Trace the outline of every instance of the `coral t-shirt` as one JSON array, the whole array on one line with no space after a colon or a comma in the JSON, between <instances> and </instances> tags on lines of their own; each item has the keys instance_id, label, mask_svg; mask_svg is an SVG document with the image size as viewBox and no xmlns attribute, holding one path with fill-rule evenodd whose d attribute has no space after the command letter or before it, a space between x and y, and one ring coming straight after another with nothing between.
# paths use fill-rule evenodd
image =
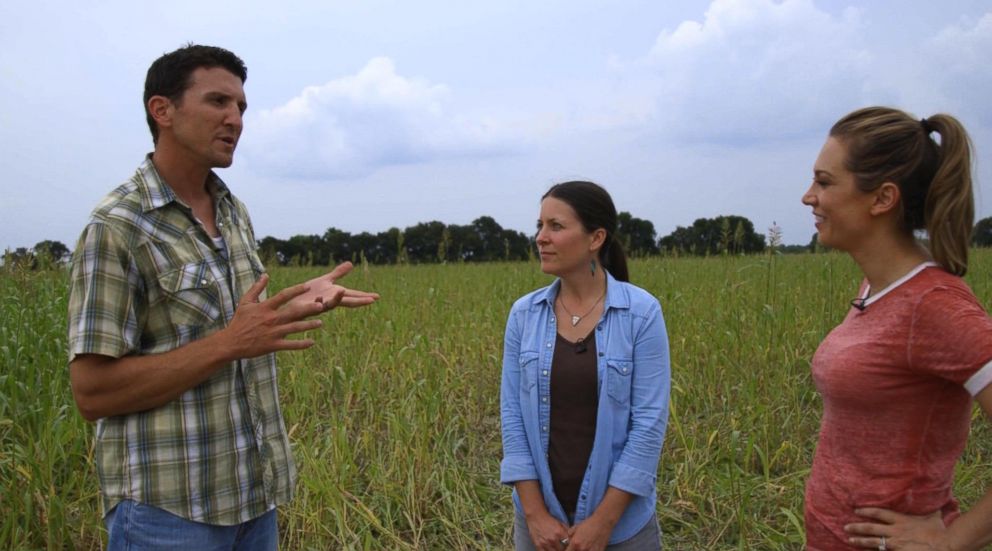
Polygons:
<instances>
[{"instance_id":1,"label":"coral t-shirt","mask_svg":"<svg viewBox=\"0 0 992 551\"><path fill-rule=\"evenodd\" d=\"M812 376L824 403L818 443L805 496L805 515L808 550L850 549L843 525L866 520L853 513L856 507L876 506L920 516L940 510L947 524L960 513L952 492L954 466L963 451L968 433L972 398L992 380L992 322L967 285L960 279L927 262L883 290L851 308L844 321L823 340L812 360ZM862 298L868 295L868 287L863 287Z\"/></svg>"}]
</instances>

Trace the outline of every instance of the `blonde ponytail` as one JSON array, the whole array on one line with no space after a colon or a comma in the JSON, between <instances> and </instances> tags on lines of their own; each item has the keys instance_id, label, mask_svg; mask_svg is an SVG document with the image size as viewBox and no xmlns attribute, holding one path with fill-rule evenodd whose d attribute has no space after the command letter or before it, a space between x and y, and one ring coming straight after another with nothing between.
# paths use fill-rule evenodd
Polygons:
<instances>
[{"instance_id":1,"label":"blonde ponytail","mask_svg":"<svg viewBox=\"0 0 992 551\"><path fill-rule=\"evenodd\" d=\"M974 217L971 169L971 142L960 121L943 113L919 121L902 111L884 107L869 107L850 113L833 126L829 135L842 141L847 147L847 167L854 175L859 189L868 193L886 182L895 182L900 188L903 231L910 232L925 228L929 236L929 250L935 261L951 273L961 276L967 272L968 250ZM932 138L933 132L940 136L940 144Z\"/></svg>"},{"instance_id":2,"label":"blonde ponytail","mask_svg":"<svg viewBox=\"0 0 992 551\"><path fill-rule=\"evenodd\" d=\"M938 114L924 120L940 137L938 166L926 197L924 216L927 231L930 241L929 247L933 258L950 272L959 275L964 275L967 270L969 245L974 219L974 205L971 170L971 142L965 130L958 120L947 114Z\"/></svg>"}]
</instances>

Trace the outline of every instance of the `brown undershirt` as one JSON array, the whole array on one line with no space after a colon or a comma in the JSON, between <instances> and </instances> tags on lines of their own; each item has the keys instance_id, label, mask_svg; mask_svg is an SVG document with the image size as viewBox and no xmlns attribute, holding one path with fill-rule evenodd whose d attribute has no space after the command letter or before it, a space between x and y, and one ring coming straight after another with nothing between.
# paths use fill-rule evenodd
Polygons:
<instances>
[{"instance_id":1,"label":"brown undershirt","mask_svg":"<svg viewBox=\"0 0 992 551\"><path fill-rule=\"evenodd\" d=\"M548 458L554 492L568 515L575 513L582 481L584 477L595 436L598 401L597 353L594 333L590 334L579 342L573 343L558 334L552 362L550 381L550 429Z\"/></svg>"}]
</instances>

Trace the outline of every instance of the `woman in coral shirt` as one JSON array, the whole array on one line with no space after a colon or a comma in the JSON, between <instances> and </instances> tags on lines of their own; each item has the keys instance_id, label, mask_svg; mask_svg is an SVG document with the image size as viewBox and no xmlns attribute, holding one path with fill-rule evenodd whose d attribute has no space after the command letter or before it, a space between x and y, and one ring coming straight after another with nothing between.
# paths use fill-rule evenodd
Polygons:
<instances>
[{"instance_id":1,"label":"woman in coral shirt","mask_svg":"<svg viewBox=\"0 0 992 551\"><path fill-rule=\"evenodd\" d=\"M823 340L812 361L813 380L823 399L823 414L816 452L806 490L805 513L808 550L865 549L892 550L977 549L992 540L992 491L962 515L952 492L954 467L966 443L973 397L987 413L992 409L992 321L963 281L974 214L970 144L966 131L955 118L942 114L918 120L899 110L872 106L849 114L835 124L814 166L814 181L801 200L813 209L820 243L850 253L866 278L844 321ZM930 241L925 246L914 237L916 230L926 230Z\"/></svg>"}]
</instances>

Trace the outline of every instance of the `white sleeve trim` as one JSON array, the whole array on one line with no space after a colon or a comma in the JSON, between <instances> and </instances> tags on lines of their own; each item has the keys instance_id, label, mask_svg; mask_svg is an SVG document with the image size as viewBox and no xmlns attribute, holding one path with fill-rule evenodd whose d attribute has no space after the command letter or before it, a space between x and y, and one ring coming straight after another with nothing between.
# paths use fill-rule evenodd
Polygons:
<instances>
[{"instance_id":1,"label":"white sleeve trim","mask_svg":"<svg viewBox=\"0 0 992 551\"><path fill-rule=\"evenodd\" d=\"M965 383L965 387L973 398L992 382L992 359L987 364L969 378Z\"/></svg>"}]
</instances>

